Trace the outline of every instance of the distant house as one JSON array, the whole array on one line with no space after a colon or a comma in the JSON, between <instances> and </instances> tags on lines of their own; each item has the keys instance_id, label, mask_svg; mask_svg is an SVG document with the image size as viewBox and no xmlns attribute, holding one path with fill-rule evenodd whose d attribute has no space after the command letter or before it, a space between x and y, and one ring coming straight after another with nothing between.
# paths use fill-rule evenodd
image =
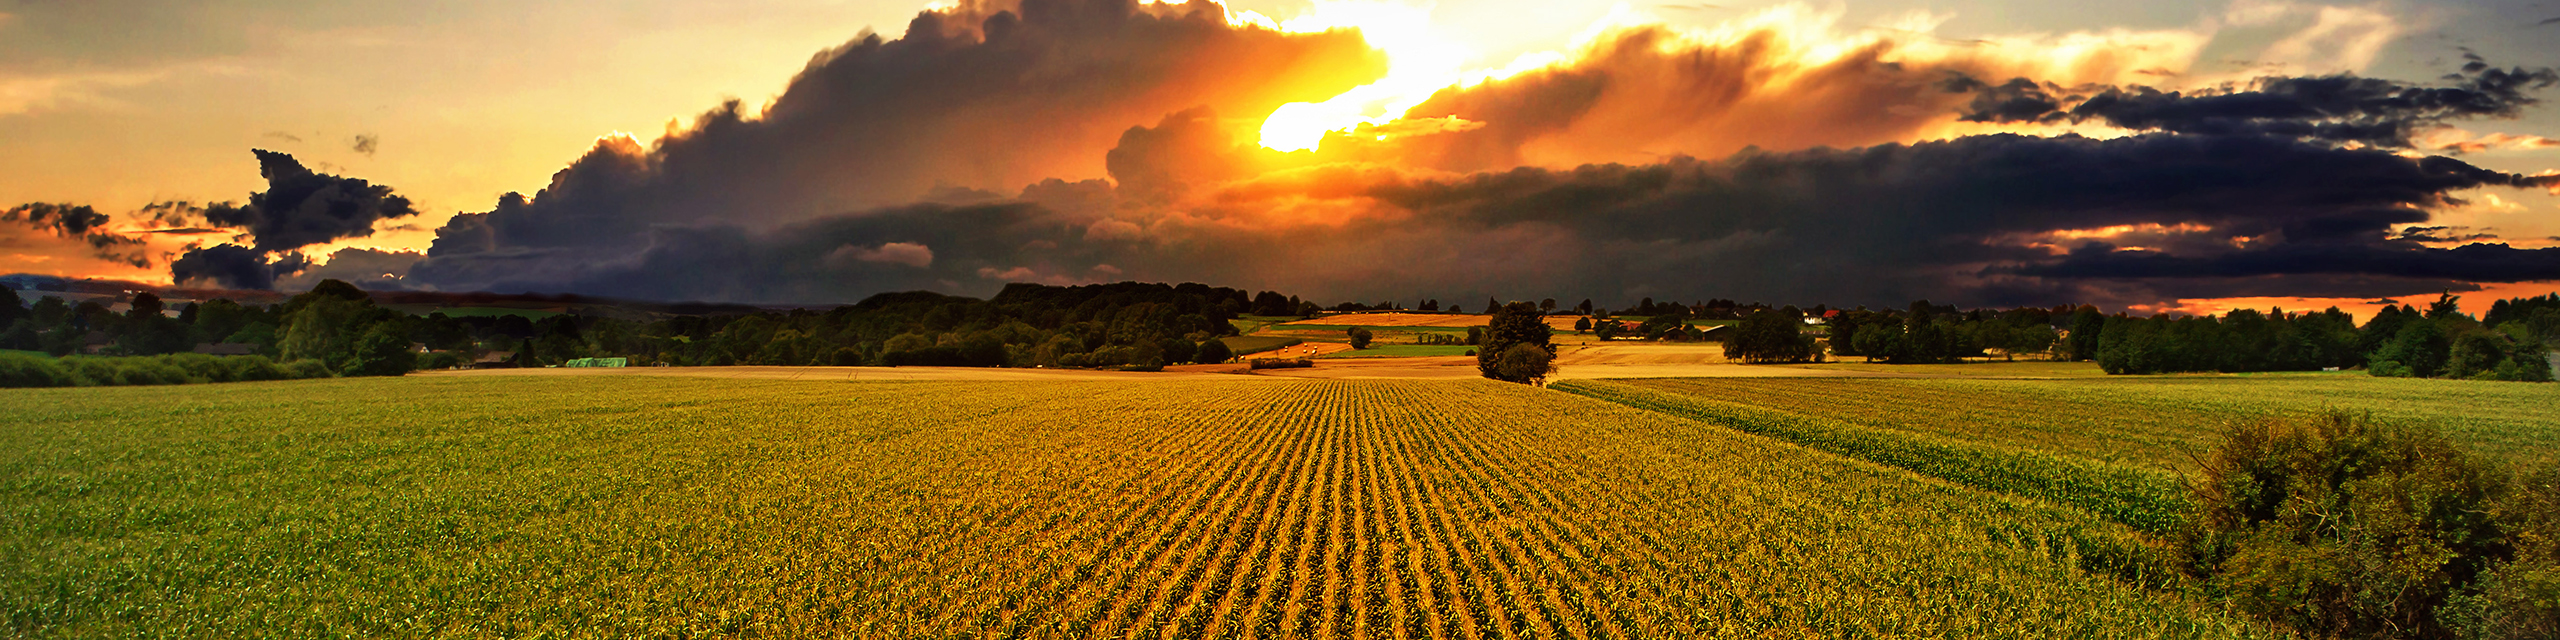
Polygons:
<instances>
[{"instance_id":1,"label":"distant house","mask_svg":"<svg viewBox=\"0 0 2560 640\"><path fill-rule=\"evenodd\" d=\"M469 368L476 369L514 368L519 365L513 361L517 352L511 351L492 351L475 359L469 364Z\"/></svg>"},{"instance_id":2,"label":"distant house","mask_svg":"<svg viewBox=\"0 0 2560 640\"><path fill-rule=\"evenodd\" d=\"M241 356L256 355L258 351L257 345L249 343L199 343L192 349L193 353L217 356Z\"/></svg>"}]
</instances>

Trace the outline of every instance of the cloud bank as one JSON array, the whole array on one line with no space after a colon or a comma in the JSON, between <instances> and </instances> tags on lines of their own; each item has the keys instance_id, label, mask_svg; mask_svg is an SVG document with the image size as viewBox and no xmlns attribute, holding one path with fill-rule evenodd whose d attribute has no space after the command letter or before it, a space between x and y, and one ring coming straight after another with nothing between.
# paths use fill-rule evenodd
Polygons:
<instances>
[{"instance_id":1,"label":"cloud bank","mask_svg":"<svg viewBox=\"0 0 2560 640\"><path fill-rule=\"evenodd\" d=\"M2500 121L2534 108L2560 72L2471 60L2445 80L2417 83L2338 74L2179 87L2210 34L2112 31L1967 44L1877 30L1843 32L1835 15L1782 6L1703 33L1636 24L1599 32L1572 54L1442 90L1394 122L1329 134L1318 150L1282 154L1254 143L1261 118L1288 102L1319 101L1384 75L1386 60L1354 31L1287 33L1206 2L1143 5L1122 0L969 2L920 14L900 40L867 36L820 54L762 114L728 103L651 142L607 136L531 196L512 194L444 225L424 257L363 255L365 270L405 276L408 286L751 302L841 302L896 289L984 295L1008 282L1195 281L1360 301L1550 296L1703 298L1897 305L1914 297L1963 304L2151 304L2174 299L2249 296L2384 297L2560 277L2560 249L2517 246L2486 233L2444 236L2431 220L2480 193L2560 191L2560 174L2507 174L2441 155L2492 143L2453 124ZM308 245L353 235L405 210L360 182L338 184L325 216L256 201L217 219L255 241L202 249L179 260L181 277L271 287ZM270 176L269 196L300 201L304 192ZM2278 44L2316 50L2311 33Z\"/></svg>"}]
</instances>

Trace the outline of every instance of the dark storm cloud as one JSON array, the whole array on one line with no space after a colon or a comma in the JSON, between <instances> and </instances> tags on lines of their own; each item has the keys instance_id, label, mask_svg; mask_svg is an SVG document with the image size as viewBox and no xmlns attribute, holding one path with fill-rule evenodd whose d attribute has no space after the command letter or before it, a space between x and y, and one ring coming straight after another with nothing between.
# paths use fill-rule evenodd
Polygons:
<instances>
[{"instance_id":1,"label":"dark storm cloud","mask_svg":"<svg viewBox=\"0 0 2560 640\"><path fill-rule=\"evenodd\" d=\"M2464 188L2547 187L2557 180L2489 171L2444 158L2410 159L2379 150L2346 150L2291 139L2154 135L2112 140L2004 135L1856 149L1746 154L1717 162L1682 158L1650 165L1595 165L1566 170L1531 168L1448 177L1357 164L1314 167L1220 185L1180 208L1129 207L1136 194L1089 182L1039 185L1006 202L966 206L916 205L835 216L761 232L730 225L662 227L635 257L549 279L512 282L501 288L560 288L632 297L764 301L841 300L879 291L920 288L981 294L1006 281L1196 280L1315 291L1361 300L1539 293L1684 299L1718 297L1892 305L1918 297L1969 304L2152 303L2166 298L2251 295L2360 296L2471 288L2466 282L2549 278L2554 253L2486 245L2434 250L2391 235ZM2181 230L2070 239L2057 231L2146 226ZM2147 261L2107 243L2138 240L2175 251ZM1312 221L1296 220L1292 211L1323 212Z\"/></svg>"},{"instance_id":2,"label":"dark storm cloud","mask_svg":"<svg viewBox=\"0 0 2560 640\"><path fill-rule=\"evenodd\" d=\"M105 229L112 220L110 216L95 211L92 207L53 203L29 203L0 212L0 223L24 224L28 230L85 245L94 256L100 259L146 268L150 263L143 240Z\"/></svg>"},{"instance_id":3,"label":"dark storm cloud","mask_svg":"<svg viewBox=\"0 0 2560 640\"><path fill-rule=\"evenodd\" d=\"M378 223L419 214L407 199L393 193L393 188L359 179L313 172L288 154L253 149L269 189L252 194L248 204L220 203L201 206L184 202L155 203L143 211L155 224L181 228L166 230L175 233L202 233L206 225L238 230L236 241L210 247L190 246L169 265L172 279L179 284L202 284L232 289L272 289L279 279L305 271L310 265L300 248L339 240L372 236ZM414 263L416 254L404 254Z\"/></svg>"},{"instance_id":4,"label":"dark storm cloud","mask_svg":"<svg viewBox=\"0 0 2560 640\"><path fill-rule=\"evenodd\" d=\"M2505 244L2475 243L2449 249L2428 248L2410 243L2290 244L2262 250L2246 250L2205 257L2167 255L2145 251L2120 251L2098 242L2074 250L2066 259L2054 263L2025 266L2011 270L2024 276L2113 279L2142 278L2201 278L2323 274L2426 278L2474 282L2511 282L2560 279L2560 248L2518 249Z\"/></svg>"},{"instance_id":5,"label":"dark storm cloud","mask_svg":"<svg viewBox=\"0 0 2560 640\"><path fill-rule=\"evenodd\" d=\"M626 255L659 225L741 224L774 225L847 211L906 203L931 194L983 189L1006 193L1048 178L1099 178L1108 171L1103 154L1130 127L1157 123L1168 114L1203 107L1203 113L1266 113L1290 101L1320 100L1384 73L1384 59L1351 31L1301 35L1229 26L1223 7L1209 2L1140 5L1128 0L1026 0L1020 3L974 2L918 15L898 41L867 36L816 57L762 115L748 114L736 102L701 116L689 130L671 134L647 149L630 139L608 139L555 176L551 185L531 198L509 196L488 212L461 215L442 229L417 277L454 287L480 287L501 274L529 277Z\"/></svg>"},{"instance_id":6,"label":"dark storm cloud","mask_svg":"<svg viewBox=\"0 0 2560 640\"><path fill-rule=\"evenodd\" d=\"M2413 146L2413 137L2453 119L2512 118L2539 101L2532 93L2560 83L2560 72L2550 68L2494 68L2476 55L2466 54L2467 62L2446 86L2426 86L2349 75L2263 78L2246 89L2165 92L2148 87L2087 87L2070 89L2019 78L1995 86L1960 75L1944 84L1950 91L1975 93L1963 119L1978 122L2102 122L2126 129L2190 134L2271 136L2405 148Z\"/></svg>"},{"instance_id":7,"label":"dark storm cloud","mask_svg":"<svg viewBox=\"0 0 2560 640\"><path fill-rule=\"evenodd\" d=\"M223 202L205 207L201 215L212 224L243 229L254 238L253 248L263 252L279 252L336 240L371 236L376 222L416 215L417 211L406 198L394 194L392 188L359 179L315 173L287 154L263 150L252 150L259 161L261 176L268 181L268 190L253 194L246 206Z\"/></svg>"},{"instance_id":8,"label":"dark storm cloud","mask_svg":"<svg viewBox=\"0 0 2560 640\"><path fill-rule=\"evenodd\" d=\"M250 247L226 243L211 247L191 249L170 264L173 281L182 286L207 286L224 289L263 290L273 289L279 276L297 273L306 268L307 263L301 253L289 253L272 257L270 253Z\"/></svg>"},{"instance_id":9,"label":"dark storm cloud","mask_svg":"<svg viewBox=\"0 0 2560 640\"><path fill-rule=\"evenodd\" d=\"M1373 63L1355 40L1230 28L1210 4L1134 6L1113 0L1057 0L1009 6L974 4L920 15L903 40L864 39L819 56L761 118L728 106L649 146L628 138L603 139L531 198L509 193L487 211L455 216L405 281L447 289L563 291L641 298L768 302L842 302L893 289L986 295L1007 282L1194 281L1363 301L1571 295L1623 300L1724 298L1885 305L1921 298L1965 304L2154 303L2178 297L2408 295L2541 275L2551 254L2496 245L2436 248L2423 243L2473 240L2427 223L2469 189L2551 189L2560 179L2494 171L2449 158L2401 156L2412 134L2455 119L2514 116L2556 79L2549 70L2497 69L2475 60L2442 87L2348 77L2270 78L2244 89L2184 94L2099 86L2077 93L2031 79L1985 84L1967 69L2004 68L1991 59L1925 68L1893 64L1889 42L1805 68L1767 36L1705 46L1641 28L1601 40L1575 63L1438 94L1393 128L1333 136L1313 155L1260 150L1225 115L1261 116L1284 100L1325 98L1357 77L1329 68ZM2122 139L1991 135L1915 144L1877 144L1945 123L1957 111L1996 123L2094 119L2150 132ZM1653 145L1719 155L1747 140L1801 150L1589 164L1555 158L1616 157ZM1753 80L1782 67L1798 74L1782 84Z\"/></svg>"}]
</instances>

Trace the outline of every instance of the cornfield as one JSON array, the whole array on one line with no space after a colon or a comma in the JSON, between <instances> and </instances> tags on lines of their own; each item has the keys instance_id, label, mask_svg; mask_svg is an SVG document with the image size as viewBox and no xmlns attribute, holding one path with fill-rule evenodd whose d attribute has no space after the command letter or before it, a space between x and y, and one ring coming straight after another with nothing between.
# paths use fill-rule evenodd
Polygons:
<instances>
[{"instance_id":1,"label":"cornfield","mask_svg":"<svg viewBox=\"0 0 2560 640\"><path fill-rule=\"evenodd\" d=\"M2226 637L2274 634L2144 582L2140 535L2076 508L1984 491L1701 422L1538 389L1480 381L807 382L615 377L336 380L183 387L11 391L0 397L0 604L9 635L48 637L967 637L1128 638Z\"/></svg>"}]
</instances>

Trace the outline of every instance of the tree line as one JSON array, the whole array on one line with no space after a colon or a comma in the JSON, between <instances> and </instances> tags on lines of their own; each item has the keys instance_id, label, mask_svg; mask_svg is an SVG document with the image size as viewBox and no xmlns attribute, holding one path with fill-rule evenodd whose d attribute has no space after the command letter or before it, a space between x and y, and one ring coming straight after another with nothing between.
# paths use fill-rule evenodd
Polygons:
<instances>
[{"instance_id":1,"label":"tree line","mask_svg":"<svg viewBox=\"0 0 2560 640\"><path fill-rule=\"evenodd\" d=\"M70 355L91 350L126 357L186 353L201 344L232 343L281 362L314 362L337 375L389 375L466 364L477 354L508 354L504 366L545 366L583 358L621 357L638 366L788 365L877 365L1107 367L1145 368L1192 362L1222 362L1234 356L1218 338L1238 333L1231 321L1260 301L1307 306L1291 297L1191 284L1126 283L1078 286L1009 285L988 300L916 292L879 294L859 303L827 310L792 309L723 314L633 318L630 313L562 314L545 317L416 315L377 305L363 290L333 279L280 304L261 306L222 300L186 304L173 318L153 293L135 294L128 312L115 313L93 300L70 305L58 297L45 297L29 307L12 295L0 309L0 348Z\"/></svg>"}]
</instances>

